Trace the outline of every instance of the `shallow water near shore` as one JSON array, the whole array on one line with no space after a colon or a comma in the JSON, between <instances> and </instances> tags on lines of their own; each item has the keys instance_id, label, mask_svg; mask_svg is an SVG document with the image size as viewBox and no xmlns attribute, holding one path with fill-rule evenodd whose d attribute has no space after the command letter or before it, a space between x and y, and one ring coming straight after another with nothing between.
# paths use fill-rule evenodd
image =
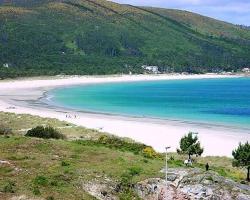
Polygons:
<instances>
[{"instance_id":1,"label":"shallow water near shore","mask_svg":"<svg viewBox=\"0 0 250 200\"><path fill-rule=\"evenodd\" d=\"M229 126L233 126L241 128L250 128L250 78L235 78L225 79L220 79L177 80L153 81L132 82L110 83L83 85L61 88L57 88L48 92L47 96L48 100L51 104L63 107L82 111L114 114L141 117L156 118L175 120L182 120L192 122L197 122Z\"/></svg>"}]
</instances>

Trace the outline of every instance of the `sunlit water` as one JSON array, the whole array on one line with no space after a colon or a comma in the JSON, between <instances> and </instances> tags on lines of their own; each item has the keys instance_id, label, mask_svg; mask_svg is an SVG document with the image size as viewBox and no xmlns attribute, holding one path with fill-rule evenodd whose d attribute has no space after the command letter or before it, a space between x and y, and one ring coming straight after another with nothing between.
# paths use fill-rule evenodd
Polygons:
<instances>
[{"instance_id":1,"label":"sunlit water","mask_svg":"<svg viewBox=\"0 0 250 200\"><path fill-rule=\"evenodd\" d=\"M215 124L245 128L250 128L250 78L231 78L229 79L213 79L191 80L175 80L157 81L112 83L78 86L63 88L58 88L51 91L48 94L51 103L55 105L82 111L106 113L142 117L156 118Z\"/></svg>"}]
</instances>

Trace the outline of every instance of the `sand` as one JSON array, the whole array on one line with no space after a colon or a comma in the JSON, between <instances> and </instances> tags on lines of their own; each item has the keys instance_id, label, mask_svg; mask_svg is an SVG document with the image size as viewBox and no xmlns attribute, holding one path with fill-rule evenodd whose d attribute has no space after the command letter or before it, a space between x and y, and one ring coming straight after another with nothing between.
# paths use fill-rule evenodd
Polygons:
<instances>
[{"instance_id":1,"label":"sand","mask_svg":"<svg viewBox=\"0 0 250 200\"><path fill-rule=\"evenodd\" d=\"M181 121L129 117L91 113L79 112L46 105L38 100L43 96L45 92L56 87L64 87L72 85L89 84L97 84L109 82L140 81L184 79L227 78L232 78L236 76L217 75L213 74L199 75L176 75L144 75L122 76L105 76L101 77L87 76L58 77L38 79L37 78L20 80L4 81L0 81L0 111L17 113L18 114L28 114L59 119L70 122L77 125L95 129L113 134L118 136L131 138L136 141L144 143L153 147L159 152L163 152L165 146L171 146L170 151L175 151L178 146L181 137L190 131L197 132L202 145L205 149L204 156L231 156L232 150L238 146L239 142L245 142L250 140L250 130L226 126L220 126L211 124L193 123ZM66 113L71 115L73 118L66 118Z\"/></svg>"}]
</instances>

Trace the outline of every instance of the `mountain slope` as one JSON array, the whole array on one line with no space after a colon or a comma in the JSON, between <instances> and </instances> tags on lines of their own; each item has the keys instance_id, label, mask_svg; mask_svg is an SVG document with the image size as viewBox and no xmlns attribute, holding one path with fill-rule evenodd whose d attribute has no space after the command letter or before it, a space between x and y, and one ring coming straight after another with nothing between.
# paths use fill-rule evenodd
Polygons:
<instances>
[{"instance_id":1,"label":"mountain slope","mask_svg":"<svg viewBox=\"0 0 250 200\"><path fill-rule=\"evenodd\" d=\"M162 70L177 71L202 72L224 70L235 70L250 65L250 31L231 24L183 11L154 8L137 7L129 5L122 5L102 0L43 0L39 1L31 0L5 0L0 7L0 78L21 76L67 74L106 74L135 72L139 73L143 71L140 66L144 64L160 66ZM8 67L2 67L6 62Z\"/></svg>"}]
</instances>

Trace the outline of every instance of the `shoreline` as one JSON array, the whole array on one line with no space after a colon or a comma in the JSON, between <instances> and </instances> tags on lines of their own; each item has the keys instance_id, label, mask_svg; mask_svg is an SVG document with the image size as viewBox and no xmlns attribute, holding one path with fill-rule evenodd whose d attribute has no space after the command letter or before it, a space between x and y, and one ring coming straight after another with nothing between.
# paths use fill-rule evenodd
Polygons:
<instances>
[{"instance_id":1,"label":"shoreline","mask_svg":"<svg viewBox=\"0 0 250 200\"><path fill-rule=\"evenodd\" d=\"M245 130L238 128L208 124L185 122L187 121L153 119L140 117L130 117L117 115L80 112L75 111L65 108L61 108L49 105L40 105L44 102L39 101L45 92L54 88L71 86L76 85L80 85L119 82L140 81L171 80L175 80L215 78L232 78L241 76L211 75L145 75L127 76L89 77L91 76L79 77L73 77L49 79L37 80L39 79L28 80L0 81L0 111L9 112L13 112L19 114L27 114L36 115L43 117L55 118L88 128L96 129L100 131L107 132L117 136L130 138L138 142L141 142L151 146L160 152L163 152L165 146L171 146L170 151L175 151L179 143L180 138L190 131L195 132L199 132L199 138L205 149L204 156L231 156L232 149L236 148L239 142L249 141L250 137L250 130ZM65 113L74 113L78 117L69 119L65 117ZM9 109L14 106L16 109Z\"/></svg>"},{"instance_id":2,"label":"shoreline","mask_svg":"<svg viewBox=\"0 0 250 200\"><path fill-rule=\"evenodd\" d=\"M145 115L141 116L125 114L102 112L87 110L77 110L76 108L64 107L59 105L55 105L49 102L47 93L51 90L47 90L49 91L44 92L43 96L41 97L36 101L34 101L34 103L38 103L44 108L51 108L55 110L59 111L63 113L79 113L90 116L95 117L103 117L111 119L118 119L126 121L131 121L144 122L157 124L161 125L167 123L175 125L179 125L182 124L195 126L199 127L200 126L208 128L212 128L216 127L216 128L225 130L226 129L234 130L239 130L239 129L247 132L250 133L250 127L240 127L235 125L223 124L218 124L210 122L208 123L201 121L195 121L187 120L183 119L165 118L146 116Z\"/></svg>"}]
</instances>

